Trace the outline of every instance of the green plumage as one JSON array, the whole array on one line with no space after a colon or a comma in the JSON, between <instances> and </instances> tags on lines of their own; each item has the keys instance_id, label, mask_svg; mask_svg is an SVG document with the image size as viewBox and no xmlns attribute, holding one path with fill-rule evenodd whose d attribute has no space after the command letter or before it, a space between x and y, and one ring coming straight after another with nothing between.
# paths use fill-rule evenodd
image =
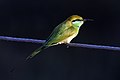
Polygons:
<instances>
[{"instance_id":1,"label":"green plumage","mask_svg":"<svg viewBox=\"0 0 120 80\"><path fill-rule=\"evenodd\" d=\"M83 18L79 16L75 15L74 15L72 16L71 16L66 20L57 26L53 31L44 44L39 48L34 51L31 55L26 58L28 59L34 57L35 55L39 53L44 49L49 48L47 47L53 46L59 44L63 44L64 42L64 44L68 43L75 37L76 37L79 31L80 26L83 24Z\"/></svg>"}]
</instances>

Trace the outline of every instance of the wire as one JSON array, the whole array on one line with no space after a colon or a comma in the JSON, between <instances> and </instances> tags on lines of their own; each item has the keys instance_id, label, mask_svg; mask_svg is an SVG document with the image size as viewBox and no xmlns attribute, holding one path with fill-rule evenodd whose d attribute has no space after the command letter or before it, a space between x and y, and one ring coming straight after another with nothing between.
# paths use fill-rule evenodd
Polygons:
<instances>
[{"instance_id":1,"label":"wire","mask_svg":"<svg viewBox=\"0 0 120 80\"><path fill-rule=\"evenodd\" d=\"M67 45L67 46L80 47L86 48L99 49L107 50L120 51L120 47L107 46L99 45L88 44L74 43L70 43L68 44ZM20 38L12 37L4 36L0 36L0 40L11 41L20 42L24 42L35 43L39 43L37 44L41 43L44 43L46 41L44 40L33 39L25 38Z\"/></svg>"}]
</instances>

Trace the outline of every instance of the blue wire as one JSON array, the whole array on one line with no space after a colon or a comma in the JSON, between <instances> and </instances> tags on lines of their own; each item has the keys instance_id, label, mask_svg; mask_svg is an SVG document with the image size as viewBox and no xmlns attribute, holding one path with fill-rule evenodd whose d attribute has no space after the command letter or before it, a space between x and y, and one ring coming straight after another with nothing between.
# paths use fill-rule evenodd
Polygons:
<instances>
[{"instance_id":1,"label":"blue wire","mask_svg":"<svg viewBox=\"0 0 120 80\"><path fill-rule=\"evenodd\" d=\"M116 51L120 51L120 47L107 46L99 45L88 44L74 43L71 43L67 44L68 46L79 47L88 48L97 49L110 50ZM4 36L0 36L0 40L12 41L19 42L24 42L37 43L43 43L46 41L44 40L32 39L26 38L22 38L10 37Z\"/></svg>"}]
</instances>

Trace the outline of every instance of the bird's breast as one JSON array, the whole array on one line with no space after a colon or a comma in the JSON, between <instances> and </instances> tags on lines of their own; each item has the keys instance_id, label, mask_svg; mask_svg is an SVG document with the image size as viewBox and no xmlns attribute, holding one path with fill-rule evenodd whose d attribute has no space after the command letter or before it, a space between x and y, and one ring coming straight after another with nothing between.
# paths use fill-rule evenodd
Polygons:
<instances>
[{"instance_id":1,"label":"bird's breast","mask_svg":"<svg viewBox=\"0 0 120 80\"><path fill-rule=\"evenodd\" d=\"M63 44L64 42L64 44L72 42L70 41L77 36L77 33L76 33L72 35L60 42L57 43L59 44Z\"/></svg>"}]
</instances>

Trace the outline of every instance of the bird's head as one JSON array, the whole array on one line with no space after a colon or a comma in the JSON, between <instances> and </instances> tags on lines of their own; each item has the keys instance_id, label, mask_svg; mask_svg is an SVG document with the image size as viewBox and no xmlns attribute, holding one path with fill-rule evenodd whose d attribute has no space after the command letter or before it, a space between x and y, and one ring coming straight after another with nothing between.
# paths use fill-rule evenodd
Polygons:
<instances>
[{"instance_id":1,"label":"bird's head","mask_svg":"<svg viewBox=\"0 0 120 80\"><path fill-rule=\"evenodd\" d=\"M76 15L73 15L71 16L66 20L70 22L73 27L81 28L79 27L86 21L91 21L91 19L84 19L80 16Z\"/></svg>"}]
</instances>

